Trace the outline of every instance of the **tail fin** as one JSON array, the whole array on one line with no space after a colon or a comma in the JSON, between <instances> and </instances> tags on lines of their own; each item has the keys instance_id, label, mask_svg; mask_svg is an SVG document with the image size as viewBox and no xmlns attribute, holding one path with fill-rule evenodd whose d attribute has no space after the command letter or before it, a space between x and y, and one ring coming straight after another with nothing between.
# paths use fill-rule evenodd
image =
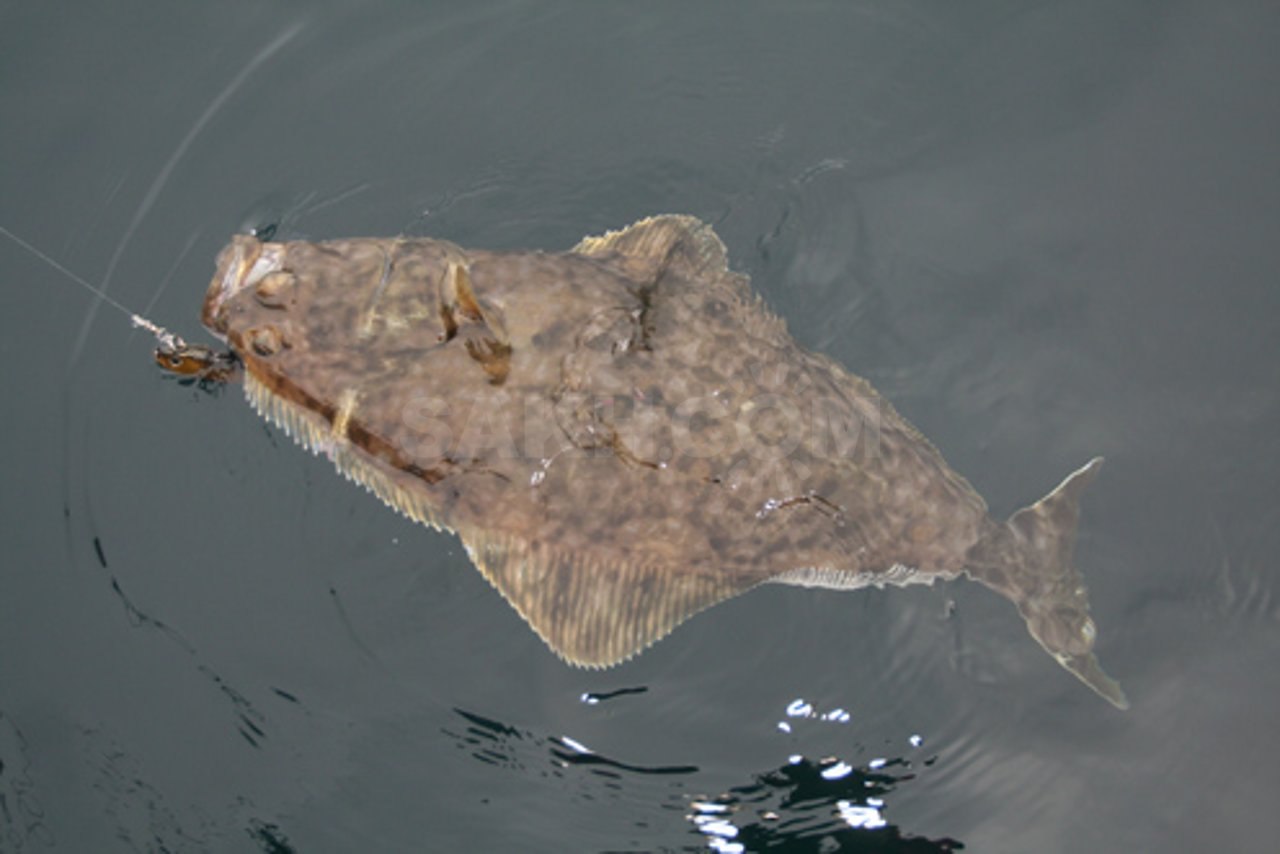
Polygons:
<instances>
[{"instance_id":1,"label":"tail fin","mask_svg":"<svg viewBox=\"0 0 1280 854\"><path fill-rule=\"evenodd\" d=\"M1011 549L1003 556L1013 563L1012 572L1004 576L1001 592L1013 599L1035 640L1063 666L1098 694L1120 709L1128 709L1129 703L1120 685L1102 670L1092 650L1096 636L1096 628L1090 616L1087 590L1073 560L1080 495L1099 470L1103 460L1098 456L1070 475L1056 488L1038 502L1015 513L1003 527Z\"/></svg>"}]
</instances>

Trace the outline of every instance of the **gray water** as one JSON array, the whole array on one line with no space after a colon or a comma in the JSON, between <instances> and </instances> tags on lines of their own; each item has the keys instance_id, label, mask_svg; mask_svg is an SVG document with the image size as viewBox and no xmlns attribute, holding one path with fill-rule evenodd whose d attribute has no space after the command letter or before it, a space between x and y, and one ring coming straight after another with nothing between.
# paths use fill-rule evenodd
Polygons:
<instances>
[{"instance_id":1,"label":"gray water","mask_svg":"<svg viewBox=\"0 0 1280 854\"><path fill-rule=\"evenodd\" d=\"M1280 331L1279 8L1275 4L932 2L797 4L5 3L0 16L0 224L122 303L193 340L214 254L233 232L274 225L283 237L424 234L476 247L558 247L656 212L689 212L714 223L739 268L801 341L870 379L973 483L1000 517L1037 498L1095 453L1109 461L1085 499L1078 558L1090 583L1100 658L1134 703L1121 713L1088 692L1039 650L1008 603L969 583L849 593L763 588L698 616L643 656L610 672L577 672L561 664L471 567L457 540L407 523L260 422L233 389L210 395L159 376L148 337L49 264L0 235L0 339L4 450L0 510L0 851L628 851L778 848L799 851L1266 851L1280 833L1280 666L1276 557L1280 549Z\"/></svg>"}]
</instances>

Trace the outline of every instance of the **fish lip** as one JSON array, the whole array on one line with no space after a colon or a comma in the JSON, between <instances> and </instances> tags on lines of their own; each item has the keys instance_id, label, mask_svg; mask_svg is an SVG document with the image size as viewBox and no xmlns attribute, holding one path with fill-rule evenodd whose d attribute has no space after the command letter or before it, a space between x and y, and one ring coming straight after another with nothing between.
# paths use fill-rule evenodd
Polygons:
<instances>
[{"instance_id":1,"label":"fish lip","mask_svg":"<svg viewBox=\"0 0 1280 854\"><path fill-rule=\"evenodd\" d=\"M224 307L226 303L246 288L254 285L267 275L283 268L284 246L278 243L267 243L247 235L236 235L219 255L214 276L208 289L202 308L201 318L204 325L225 342L228 320Z\"/></svg>"}]
</instances>

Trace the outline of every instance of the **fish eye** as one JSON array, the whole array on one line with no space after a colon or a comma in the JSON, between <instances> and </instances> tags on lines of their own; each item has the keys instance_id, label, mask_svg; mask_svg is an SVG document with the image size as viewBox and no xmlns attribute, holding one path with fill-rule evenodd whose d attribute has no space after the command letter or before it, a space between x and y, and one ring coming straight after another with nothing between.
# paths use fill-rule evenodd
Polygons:
<instances>
[{"instance_id":1,"label":"fish eye","mask_svg":"<svg viewBox=\"0 0 1280 854\"><path fill-rule=\"evenodd\" d=\"M1096 639L1096 627L1091 618L1086 617L1080 628L1079 633L1082 640L1091 647Z\"/></svg>"}]
</instances>

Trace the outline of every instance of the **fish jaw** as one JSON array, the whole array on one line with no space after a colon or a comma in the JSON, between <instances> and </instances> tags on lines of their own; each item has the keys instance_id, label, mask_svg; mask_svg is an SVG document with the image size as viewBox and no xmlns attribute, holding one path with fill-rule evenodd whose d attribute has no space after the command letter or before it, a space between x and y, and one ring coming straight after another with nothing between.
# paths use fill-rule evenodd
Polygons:
<instances>
[{"instance_id":1,"label":"fish jaw","mask_svg":"<svg viewBox=\"0 0 1280 854\"><path fill-rule=\"evenodd\" d=\"M225 341L228 324L223 308L226 303L246 288L254 286L270 273L283 269L284 245L276 243L266 243L247 235L237 235L221 252L218 257L214 276L206 293L201 315L202 323L221 340Z\"/></svg>"}]
</instances>

